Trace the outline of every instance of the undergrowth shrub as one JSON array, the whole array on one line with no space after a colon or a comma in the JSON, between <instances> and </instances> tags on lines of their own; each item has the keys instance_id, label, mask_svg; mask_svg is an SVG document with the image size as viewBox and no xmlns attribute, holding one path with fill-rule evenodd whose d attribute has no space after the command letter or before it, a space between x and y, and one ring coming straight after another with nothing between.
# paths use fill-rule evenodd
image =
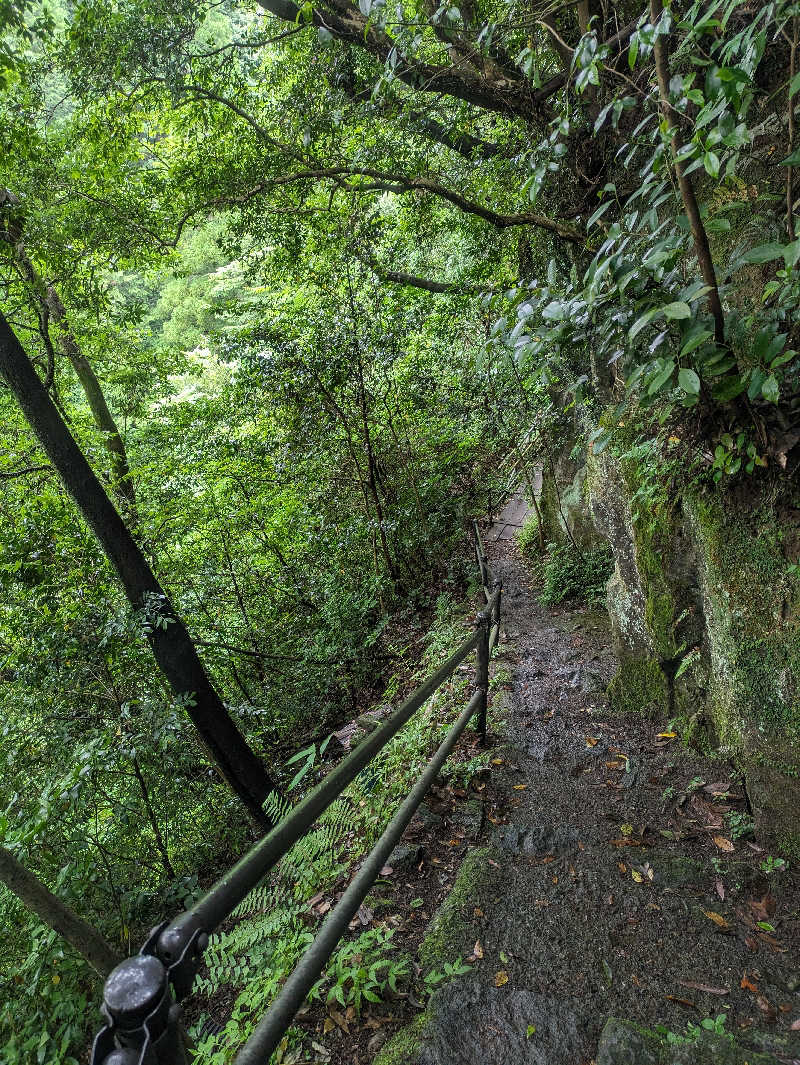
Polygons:
<instances>
[{"instance_id":1,"label":"undergrowth shrub","mask_svg":"<svg viewBox=\"0 0 800 1065\"><path fill-rule=\"evenodd\" d=\"M519 532L517 540L520 551L523 557L530 562L536 561L540 557L541 551L539 532L539 521L535 513L531 513L525 520Z\"/></svg>"},{"instance_id":2,"label":"undergrowth shrub","mask_svg":"<svg viewBox=\"0 0 800 1065\"><path fill-rule=\"evenodd\" d=\"M599 604L604 601L607 582L613 570L613 557L610 548L606 545L579 550L571 541L558 545L549 543L543 567L543 587L540 599L543 604L552 605L568 599L578 599L591 604Z\"/></svg>"},{"instance_id":3,"label":"undergrowth shrub","mask_svg":"<svg viewBox=\"0 0 800 1065\"><path fill-rule=\"evenodd\" d=\"M372 847L469 697L472 672L456 674L442 686L322 815L312 831L298 841L266 882L249 894L223 929L213 935L204 956L205 966L194 987L208 1012L200 1015L191 1032L197 1043L196 1065L226 1065L251 1032L314 937L315 911L310 902L330 904L349 865ZM399 984L411 976L410 960L396 951L391 921L376 920L374 926L341 943L308 998L359 1012L365 1002L374 1002L397 991ZM400 701L408 685L423 678L463 641L465 605L446 592L437 598L435 617L425 639L426 648L415 678L399 675L390 678L382 700ZM451 756L443 775L465 781L487 767L487 753L472 759L466 749ZM264 808L278 822L292 810L291 799L271 795ZM300 1054L304 1033L293 1026L279 1049L282 1054ZM221 1031L214 1022L212 1003L233 998L233 1006Z\"/></svg>"}]
</instances>

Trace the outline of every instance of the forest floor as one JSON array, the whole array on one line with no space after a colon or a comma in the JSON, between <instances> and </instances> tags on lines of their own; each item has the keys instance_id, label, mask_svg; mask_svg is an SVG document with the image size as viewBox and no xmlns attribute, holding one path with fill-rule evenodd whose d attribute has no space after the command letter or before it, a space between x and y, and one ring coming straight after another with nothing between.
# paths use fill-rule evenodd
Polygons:
<instances>
[{"instance_id":1,"label":"forest floor","mask_svg":"<svg viewBox=\"0 0 800 1065\"><path fill-rule=\"evenodd\" d=\"M393 1062L424 1065L614 1065L632 1061L648 1065L663 1061L662 1050L629 1030L601 1031L611 1016L670 1031L670 1062L765 1062L755 1051L768 1049L784 1062L800 1060L800 881L796 869L771 871L775 861L741 831L749 822L744 791L732 765L686 750L664 721L611 715L604 690L616 667L605 614L570 604L542 607L515 538L525 510L514 499L485 539L492 572L503 579L504 632L493 666L511 674L492 756L491 780L476 790L483 809L473 840L452 838L463 801L414 830L421 848L404 886L420 900L439 895L440 854L455 842L466 857L454 889L427 931L443 960L467 959L472 970L438 989L416 1023L416 1037L386 1056ZM691 1028L716 1017L717 1036ZM351 1059L367 1060L351 1040Z\"/></svg>"}]
</instances>

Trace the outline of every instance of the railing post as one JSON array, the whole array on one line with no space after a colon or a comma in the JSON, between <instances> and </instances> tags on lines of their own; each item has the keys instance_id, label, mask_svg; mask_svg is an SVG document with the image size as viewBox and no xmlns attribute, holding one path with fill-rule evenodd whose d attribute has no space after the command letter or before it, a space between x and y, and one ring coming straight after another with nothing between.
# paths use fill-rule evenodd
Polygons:
<instances>
[{"instance_id":1,"label":"railing post","mask_svg":"<svg viewBox=\"0 0 800 1065\"><path fill-rule=\"evenodd\" d=\"M475 687L480 696L477 715L476 728L481 738L481 743L485 745L487 734L487 720L490 650L489 645L491 621L491 615L485 611L478 615L476 622L481 631L481 637L477 647L477 662Z\"/></svg>"},{"instance_id":2,"label":"railing post","mask_svg":"<svg viewBox=\"0 0 800 1065\"><path fill-rule=\"evenodd\" d=\"M479 567L481 579L481 582L485 588L488 584L488 571L482 545L479 528L477 521L473 521L473 526L475 538L475 543L476 555Z\"/></svg>"},{"instance_id":3,"label":"railing post","mask_svg":"<svg viewBox=\"0 0 800 1065\"><path fill-rule=\"evenodd\" d=\"M181 1020L181 1011L173 997L166 968L156 956L139 954L122 962L109 974L104 987L103 1012L108 1022L95 1041L92 1058L94 1065L167 1065L188 1065Z\"/></svg>"},{"instance_id":4,"label":"railing post","mask_svg":"<svg viewBox=\"0 0 800 1065\"><path fill-rule=\"evenodd\" d=\"M496 596L493 607L491 616L489 620L490 648L489 646L490 653L499 642L500 632L502 591L502 583L499 578L495 578L493 582L493 595Z\"/></svg>"}]
</instances>

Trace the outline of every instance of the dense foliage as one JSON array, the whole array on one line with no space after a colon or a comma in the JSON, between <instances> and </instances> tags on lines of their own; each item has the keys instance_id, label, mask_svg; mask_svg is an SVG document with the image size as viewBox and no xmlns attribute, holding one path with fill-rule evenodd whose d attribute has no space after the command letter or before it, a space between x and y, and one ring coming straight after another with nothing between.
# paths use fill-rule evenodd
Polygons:
<instances>
[{"instance_id":1,"label":"dense foliage","mask_svg":"<svg viewBox=\"0 0 800 1065\"><path fill-rule=\"evenodd\" d=\"M529 440L548 457L579 422L593 447L681 448L672 465L703 482L794 473L800 429L797 197L798 3L460 3L274 0L189 4L181 0L84 0L56 5L0 3L0 304L58 410L111 495L188 628L232 717L275 775L291 780L287 759L376 696L404 650L402 613L427 602L434 577L447 573L467 515L485 503L493 458ZM149 922L197 890L197 871L218 869L247 845L251 830L184 713L191 693L175 693L155 668L145 638L160 621L151 603L131 603L8 390L3 389L0 461L0 820L4 845L126 952ZM96 982L82 961L9 895L2 898L4 917L2 1021L10 1061L67 1062L79 1056Z\"/></svg>"}]
</instances>

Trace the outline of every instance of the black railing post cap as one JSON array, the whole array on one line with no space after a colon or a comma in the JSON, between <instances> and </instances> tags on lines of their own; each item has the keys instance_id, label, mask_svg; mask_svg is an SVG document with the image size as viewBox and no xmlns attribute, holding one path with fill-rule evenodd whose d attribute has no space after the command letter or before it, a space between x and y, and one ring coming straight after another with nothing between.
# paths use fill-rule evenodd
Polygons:
<instances>
[{"instance_id":1,"label":"black railing post cap","mask_svg":"<svg viewBox=\"0 0 800 1065\"><path fill-rule=\"evenodd\" d=\"M138 955L125 960L113 969L106 981L104 989L104 1004L113 1023L123 1030L137 1029L163 1000L167 985L167 971L159 959L151 955Z\"/></svg>"}]
</instances>

